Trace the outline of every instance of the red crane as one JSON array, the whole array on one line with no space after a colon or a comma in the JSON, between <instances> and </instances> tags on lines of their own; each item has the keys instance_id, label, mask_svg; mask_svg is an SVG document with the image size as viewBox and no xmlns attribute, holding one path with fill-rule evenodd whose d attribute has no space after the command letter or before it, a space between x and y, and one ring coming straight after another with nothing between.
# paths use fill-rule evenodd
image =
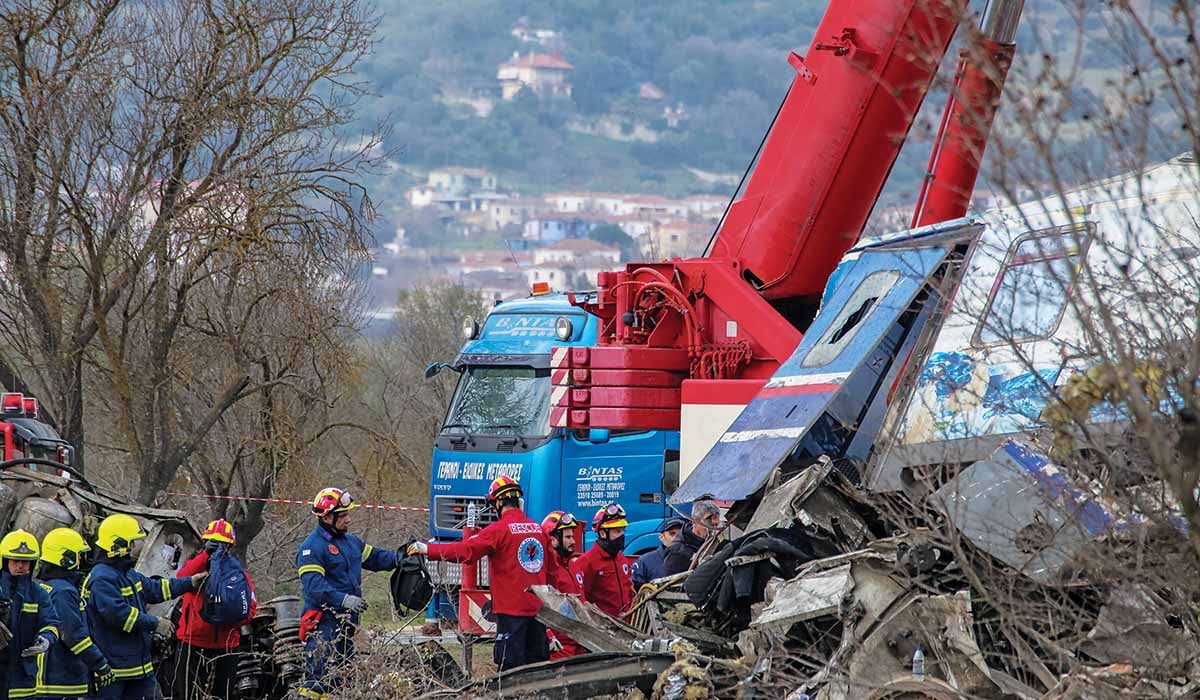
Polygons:
<instances>
[{"instance_id":1,"label":"red crane","mask_svg":"<svg viewBox=\"0 0 1200 700\"><path fill-rule=\"evenodd\" d=\"M574 302L602 320L599 338L595 347L556 348L552 356L552 425L565 428L680 429L682 406L743 406L793 351L816 312L823 288L842 255L858 240L966 9L968 0L831 0L807 53L788 56L796 74L738 199L728 208L705 257L629 264L621 271L600 273L596 296ZM972 94L952 93L921 202L922 224L964 215L1012 49L1012 36L1023 0L992 0L965 54L956 89Z\"/></svg>"}]
</instances>

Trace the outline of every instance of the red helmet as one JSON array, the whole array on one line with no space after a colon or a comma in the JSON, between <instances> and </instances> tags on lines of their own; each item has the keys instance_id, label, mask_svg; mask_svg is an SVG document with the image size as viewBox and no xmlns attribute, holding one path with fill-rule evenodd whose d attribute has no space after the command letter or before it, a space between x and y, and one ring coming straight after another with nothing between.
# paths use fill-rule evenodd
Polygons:
<instances>
[{"instance_id":1,"label":"red helmet","mask_svg":"<svg viewBox=\"0 0 1200 700\"><path fill-rule=\"evenodd\" d=\"M573 514L558 510L548 514L541 523L541 529L545 535L550 536L562 530L567 530L575 527L578 523Z\"/></svg>"},{"instance_id":2,"label":"red helmet","mask_svg":"<svg viewBox=\"0 0 1200 700\"><path fill-rule=\"evenodd\" d=\"M219 542L231 545L235 544L235 536L233 526L224 519L219 519L210 522L201 536L202 540Z\"/></svg>"},{"instance_id":3,"label":"red helmet","mask_svg":"<svg viewBox=\"0 0 1200 700\"><path fill-rule=\"evenodd\" d=\"M486 499L487 504L494 507L498 500L502 498L513 497L519 498L524 494L518 482L514 479L505 475L501 475L494 480L490 485Z\"/></svg>"},{"instance_id":4,"label":"red helmet","mask_svg":"<svg viewBox=\"0 0 1200 700\"><path fill-rule=\"evenodd\" d=\"M322 517L331 513L344 512L358 507L349 493L339 488L328 487L321 490L314 499L312 506L312 511L315 516Z\"/></svg>"},{"instance_id":5,"label":"red helmet","mask_svg":"<svg viewBox=\"0 0 1200 700\"><path fill-rule=\"evenodd\" d=\"M623 528L628 526L625 509L617 503L610 503L597 511L592 520L592 527L594 531L598 531L602 529L617 528Z\"/></svg>"}]
</instances>

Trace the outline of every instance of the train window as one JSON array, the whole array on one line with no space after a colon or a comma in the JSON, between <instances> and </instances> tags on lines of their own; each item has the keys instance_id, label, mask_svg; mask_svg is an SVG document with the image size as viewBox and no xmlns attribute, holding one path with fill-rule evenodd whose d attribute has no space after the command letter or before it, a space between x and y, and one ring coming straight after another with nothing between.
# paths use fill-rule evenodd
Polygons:
<instances>
[{"instance_id":1,"label":"train window","mask_svg":"<svg viewBox=\"0 0 1200 700\"><path fill-rule=\"evenodd\" d=\"M837 358L852 341L871 314L878 306L879 301L892 289L900 278L900 273L894 270L881 270L873 273L862 279L857 288L803 361L803 367L818 367L828 364Z\"/></svg>"},{"instance_id":2,"label":"train window","mask_svg":"<svg viewBox=\"0 0 1200 700\"><path fill-rule=\"evenodd\" d=\"M1087 245L1089 228L1085 225L1060 227L1027 234L1015 241L991 288L986 308L975 333L975 345L987 345L1026 342L1050 337L1058 327L1066 308Z\"/></svg>"}]
</instances>

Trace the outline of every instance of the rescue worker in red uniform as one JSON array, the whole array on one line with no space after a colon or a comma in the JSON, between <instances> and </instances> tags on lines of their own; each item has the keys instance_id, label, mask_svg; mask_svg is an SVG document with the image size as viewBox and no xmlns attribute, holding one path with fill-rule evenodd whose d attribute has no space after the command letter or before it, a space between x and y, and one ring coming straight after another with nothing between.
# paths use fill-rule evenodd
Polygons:
<instances>
[{"instance_id":1,"label":"rescue worker in red uniform","mask_svg":"<svg viewBox=\"0 0 1200 700\"><path fill-rule=\"evenodd\" d=\"M618 504L611 503L598 510L592 521L593 530L597 533L597 540L589 550L572 564L577 583L583 590L583 598L611 616L619 618L628 612L634 596L631 575L631 563L623 553L627 523L625 510Z\"/></svg>"},{"instance_id":2,"label":"rescue worker in red uniform","mask_svg":"<svg viewBox=\"0 0 1200 700\"><path fill-rule=\"evenodd\" d=\"M248 615L240 624L212 625L200 617L205 599L203 590L183 594L176 636L180 642L174 660L173 668L169 669L173 700L187 700L211 697L226 698L234 697L238 658L237 653L241 640L240 627L253 619L257 605L250 576L246 572L246 580L251 589ZM180 568L177 576L183 577L209 570L209 560L219 547L234 547L236 539L233 525L223 519L211 521L201 536L204 547Z\"/></svg>"},{"instance_id":3,"label":"rescue worker in red uniform","mask_svg":"<svg viewBox=\"0 0 1200 700\"><path fill-rule=\"evenodd\" d=\"M534 618L541 606L540 600L527 590L530 586L547 584L547 541L539 524L528 518L519 505L523 494L518 481L503 475L492 482L485 501L499 513L499 519L464 541L455 543L412 543L406 551L410 554L424 554L428 559L472 563L485 556L489 557L489 566L493 611L496 617L497 633L493 653L496 666L501 671L547 660L549 655L546 628Z\"/></svg>"},{"instance_id":4,"label":"rescue worker in red uniform","mask_svg":"<svg viewBox=\"0 0 1200 700\"><path fill-rule=\"evenodd\" d=\"M571 560L575 557L576 543L582 533L580 528L581 524L572 514L561 511L553 511L541 522L541 529L548 539L552 550L551 555L547 557L547 583L562 593L579 595L583 592L570 569ZM551 661L586 653L586 649L568 635L551 629L546 629Z\"/></svg>"}]
</instances>

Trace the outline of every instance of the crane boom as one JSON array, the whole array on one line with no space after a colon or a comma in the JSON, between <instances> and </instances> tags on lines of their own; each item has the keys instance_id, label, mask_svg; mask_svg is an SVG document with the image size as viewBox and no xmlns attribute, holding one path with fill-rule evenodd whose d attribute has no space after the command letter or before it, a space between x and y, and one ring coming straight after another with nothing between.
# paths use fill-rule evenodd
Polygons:
<instances>
[{"instance_id":1,"label":"crane boom","mask_svg":"<svg viewBox=\"0 0 1200 700\"><path fill-rule=\"evenodd\" d=\"M556 348L552 356L552 425L569 428L679 429L682 405L691 390L749 397L793 351L816 312L822 290L840 258L858 239L968 6L967 0L831 0L805 56L792 52L787 59L797 72L743 191L722 220L706 257L628 264L624 270L599 273L597 294L574 302L600 319L597 346Z\"/></svg>"},{"instance_id":2,"label":"crane boom","mask_svg":"<svg viewBox=\"0 0 1200 700\"><path fill-rule=\"evenodd\" d=\"M710 257L737 260L743 277L767 299L818 296L841 255L857 241L942 60L966 3L943 0L899 2L886 0L869 2L831 2L805 58L793 52L788 58L798 73L741 198L732 206L713 244Z\"/></svg>"}]
</instances>

